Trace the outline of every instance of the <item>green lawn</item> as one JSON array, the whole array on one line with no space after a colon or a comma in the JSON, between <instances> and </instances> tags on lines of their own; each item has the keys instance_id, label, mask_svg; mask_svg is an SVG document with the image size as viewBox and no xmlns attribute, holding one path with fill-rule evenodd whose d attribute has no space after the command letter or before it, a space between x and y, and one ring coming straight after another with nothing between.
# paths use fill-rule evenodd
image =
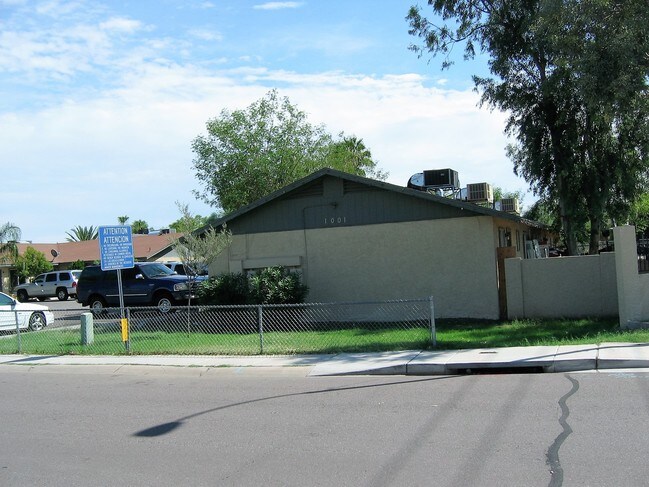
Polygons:
<instances>
[{"instance_id":1,"label":"green lawn","mask_svg":"<svg viewBox=\"0 0 649 487\"><path fill-rule=\"evenodd\" d=\"M438 325L437 330L438 348L445 349L508 347L515 346L584 344L597 344L605 342L629 342L638 343L649 342L649 329L645 330L621 331L617 319L600 320L584 319L565 320L519 320L495 323L481 322L470 323L454 322L443 322Z\"/></svg>"},{"instance_id":2,"label":"green lawn","mask_svg":"<svg viewBox=\"0 0 649 487\"><path fill-rule=\"evenodd\" d=\"M429 330L425 328L397 329L381 329L350 328L326 331L282 332L266 332L263 337L263 351L259 334L213 333L196 333L135 330L131 333L130 354L183 354L238 355L354 352L417 349L432 349ZM484 348L515 346L579 344L610 342L649 342L649 330L620 331L615 320L583 320L528 320L505 322L438 322L437 327L437 349ZM117 330L95 330L94 344L82 347L78 330L53 330L20 333L20 353L53 355L68 354L125 354L126 349ZM0 353L18 353L18 338L14 335L2 335L0 339Z\"/></svg>"}]
</instances>

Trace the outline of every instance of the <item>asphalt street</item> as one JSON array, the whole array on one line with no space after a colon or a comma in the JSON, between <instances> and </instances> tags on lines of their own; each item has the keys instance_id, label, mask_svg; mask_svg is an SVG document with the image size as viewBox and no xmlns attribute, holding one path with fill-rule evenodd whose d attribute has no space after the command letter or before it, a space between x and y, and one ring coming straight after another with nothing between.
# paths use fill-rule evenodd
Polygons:
<instances>
[{"instance_id":1,"label":"asphalt street","mask_svg":"<svg viewBox=\"0 0 649 487\"><path fill-rule=\"evenodd\" d=\"M83 306L79 303L74 298L70 297L69 299L64 301L60 301L56 298L50 298L40 301L33 299L28 302L35 303L39 303L45 305L53 311L57 313L61 311L76 310L82 311L83 310L88 310L88 308Z\"/></svg>"},{"instance_id":2,"label":"asphalt street","mask_svg":"<svg viewBox=\"0 0 649 487\"><path fill-rule=\"evenodd\" d=\"M649 429L649 374L640 371L543 374L413 377L394 376L304 377L298 368L224 368L197 375L191 368L126 366L29 366L1 365L0 370L0 405L3 415L0 437L0 486L170 485L270 485L350 485L358 486L426 485L447 486L646 485Z\"/></svg>"}]
</instances>

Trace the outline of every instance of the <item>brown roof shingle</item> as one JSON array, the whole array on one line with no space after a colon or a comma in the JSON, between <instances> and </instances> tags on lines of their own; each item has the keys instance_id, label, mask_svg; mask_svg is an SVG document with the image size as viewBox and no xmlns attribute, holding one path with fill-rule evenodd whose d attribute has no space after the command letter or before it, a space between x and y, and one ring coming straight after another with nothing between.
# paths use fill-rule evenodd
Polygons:
<instances>
[{"instance_id":1,"label":"brown roof shingle","mask_svg":"<svg viewBox=\"0 0 649 487\"><path fill-rule=\"evenodd\" d=\"M56 243L18 243L18 252L22 255L29 246L41 252L54 264L62 264L74 262L80 260L87 262L100 261L99 243L98 240ZM133 234L133 246L134 256L136 260L147 260L171 245L174 241L183 234L173 233L172 234L154 235L145 235ZM51 250L55 250L58 255L54 258Z\"/></svg>"}]
</instances>

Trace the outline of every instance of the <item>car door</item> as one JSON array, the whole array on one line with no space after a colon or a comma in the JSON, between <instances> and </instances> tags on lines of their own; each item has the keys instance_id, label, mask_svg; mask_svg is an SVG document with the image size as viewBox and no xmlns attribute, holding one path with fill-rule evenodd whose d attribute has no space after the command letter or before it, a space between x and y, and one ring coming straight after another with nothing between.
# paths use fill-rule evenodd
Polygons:
<instances>
[{"instance_id":1,"label":"car door","mask_svg":"<svg viewBox=\"0 0 649 487\"><path fill-rule=\"evenodd\" d=\"M127 305L146 305L150 304L150 291L151 285L148 279L146 279L140 268L136 265L135 267L122 270L122 281L125 303Z\"/></svg>"},{"instance_id":2,"label":"car door","mask_svg":"<svg viewBox=\"0 0 649 487\"><path fill-rule=\"evenodd\" d=\"M14 301L8 296L0 293L0 330L8 330L15 329L15 314L13 311L13 307Z\"/></svg>"},{"instance_id":3,"label":"car door","mask_svg":"<svg viewBox=\"0 0 649 487\"><path fill-rule=\"evenodd\" d=\"M29 285L28 292L29 296L36 298L42 297L43 293L43 290L45 283L46 274L41 274L36 277L31 285Z\"/></svg>"},{"instance_id":4,"label":"car door","mask_svg":"<svg viewBox=\"0 0 649 487\"><path fill-rule=\"evenodd\" d=\"M50 273L45 275L45 280L41 289L41 296L46 297L56 296L56 289L58 282L58 273Z\"/></svg>"},{"instance_id":5,"label":"car door","mask_svg":"<svg viewBox=\"0 0 649 487\"><path fill-rule=\"evenodd\" d=\"M119 307L119 297L117 275L117 271L113 270L108 270L106 271L100 271L100 279L88 290L86 290L87 296L89 296L96 293L104 298L109 307Z\"/></svg>"}]
</instances>

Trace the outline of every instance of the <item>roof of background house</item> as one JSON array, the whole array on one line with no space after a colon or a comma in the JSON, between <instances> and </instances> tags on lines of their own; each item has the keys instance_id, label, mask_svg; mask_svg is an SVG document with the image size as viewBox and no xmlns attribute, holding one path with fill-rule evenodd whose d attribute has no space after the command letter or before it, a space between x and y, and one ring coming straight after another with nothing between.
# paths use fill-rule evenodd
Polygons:
<instances>
[{"instance_id":1,"label":"roof of background house","mask_svg":"<svg viewBox=\"0 0 649 487\"><path fill-rule=\"evenodd\" d=\"M74 262L80 260L87 262L100 261L99 245L98 240L90 240L88 241L54 243L19 243L18 248L19 254L23 254L28 247L32 247L41 252L55 265ZM154 235L147 235L133 234L133 246L134 256L136 260L149 259L170 246L172 242L178 238L183 234L175 233L170 234ZM53 256L52 250L56 251L56 257Z\"/></svg>"}]
</instances>

